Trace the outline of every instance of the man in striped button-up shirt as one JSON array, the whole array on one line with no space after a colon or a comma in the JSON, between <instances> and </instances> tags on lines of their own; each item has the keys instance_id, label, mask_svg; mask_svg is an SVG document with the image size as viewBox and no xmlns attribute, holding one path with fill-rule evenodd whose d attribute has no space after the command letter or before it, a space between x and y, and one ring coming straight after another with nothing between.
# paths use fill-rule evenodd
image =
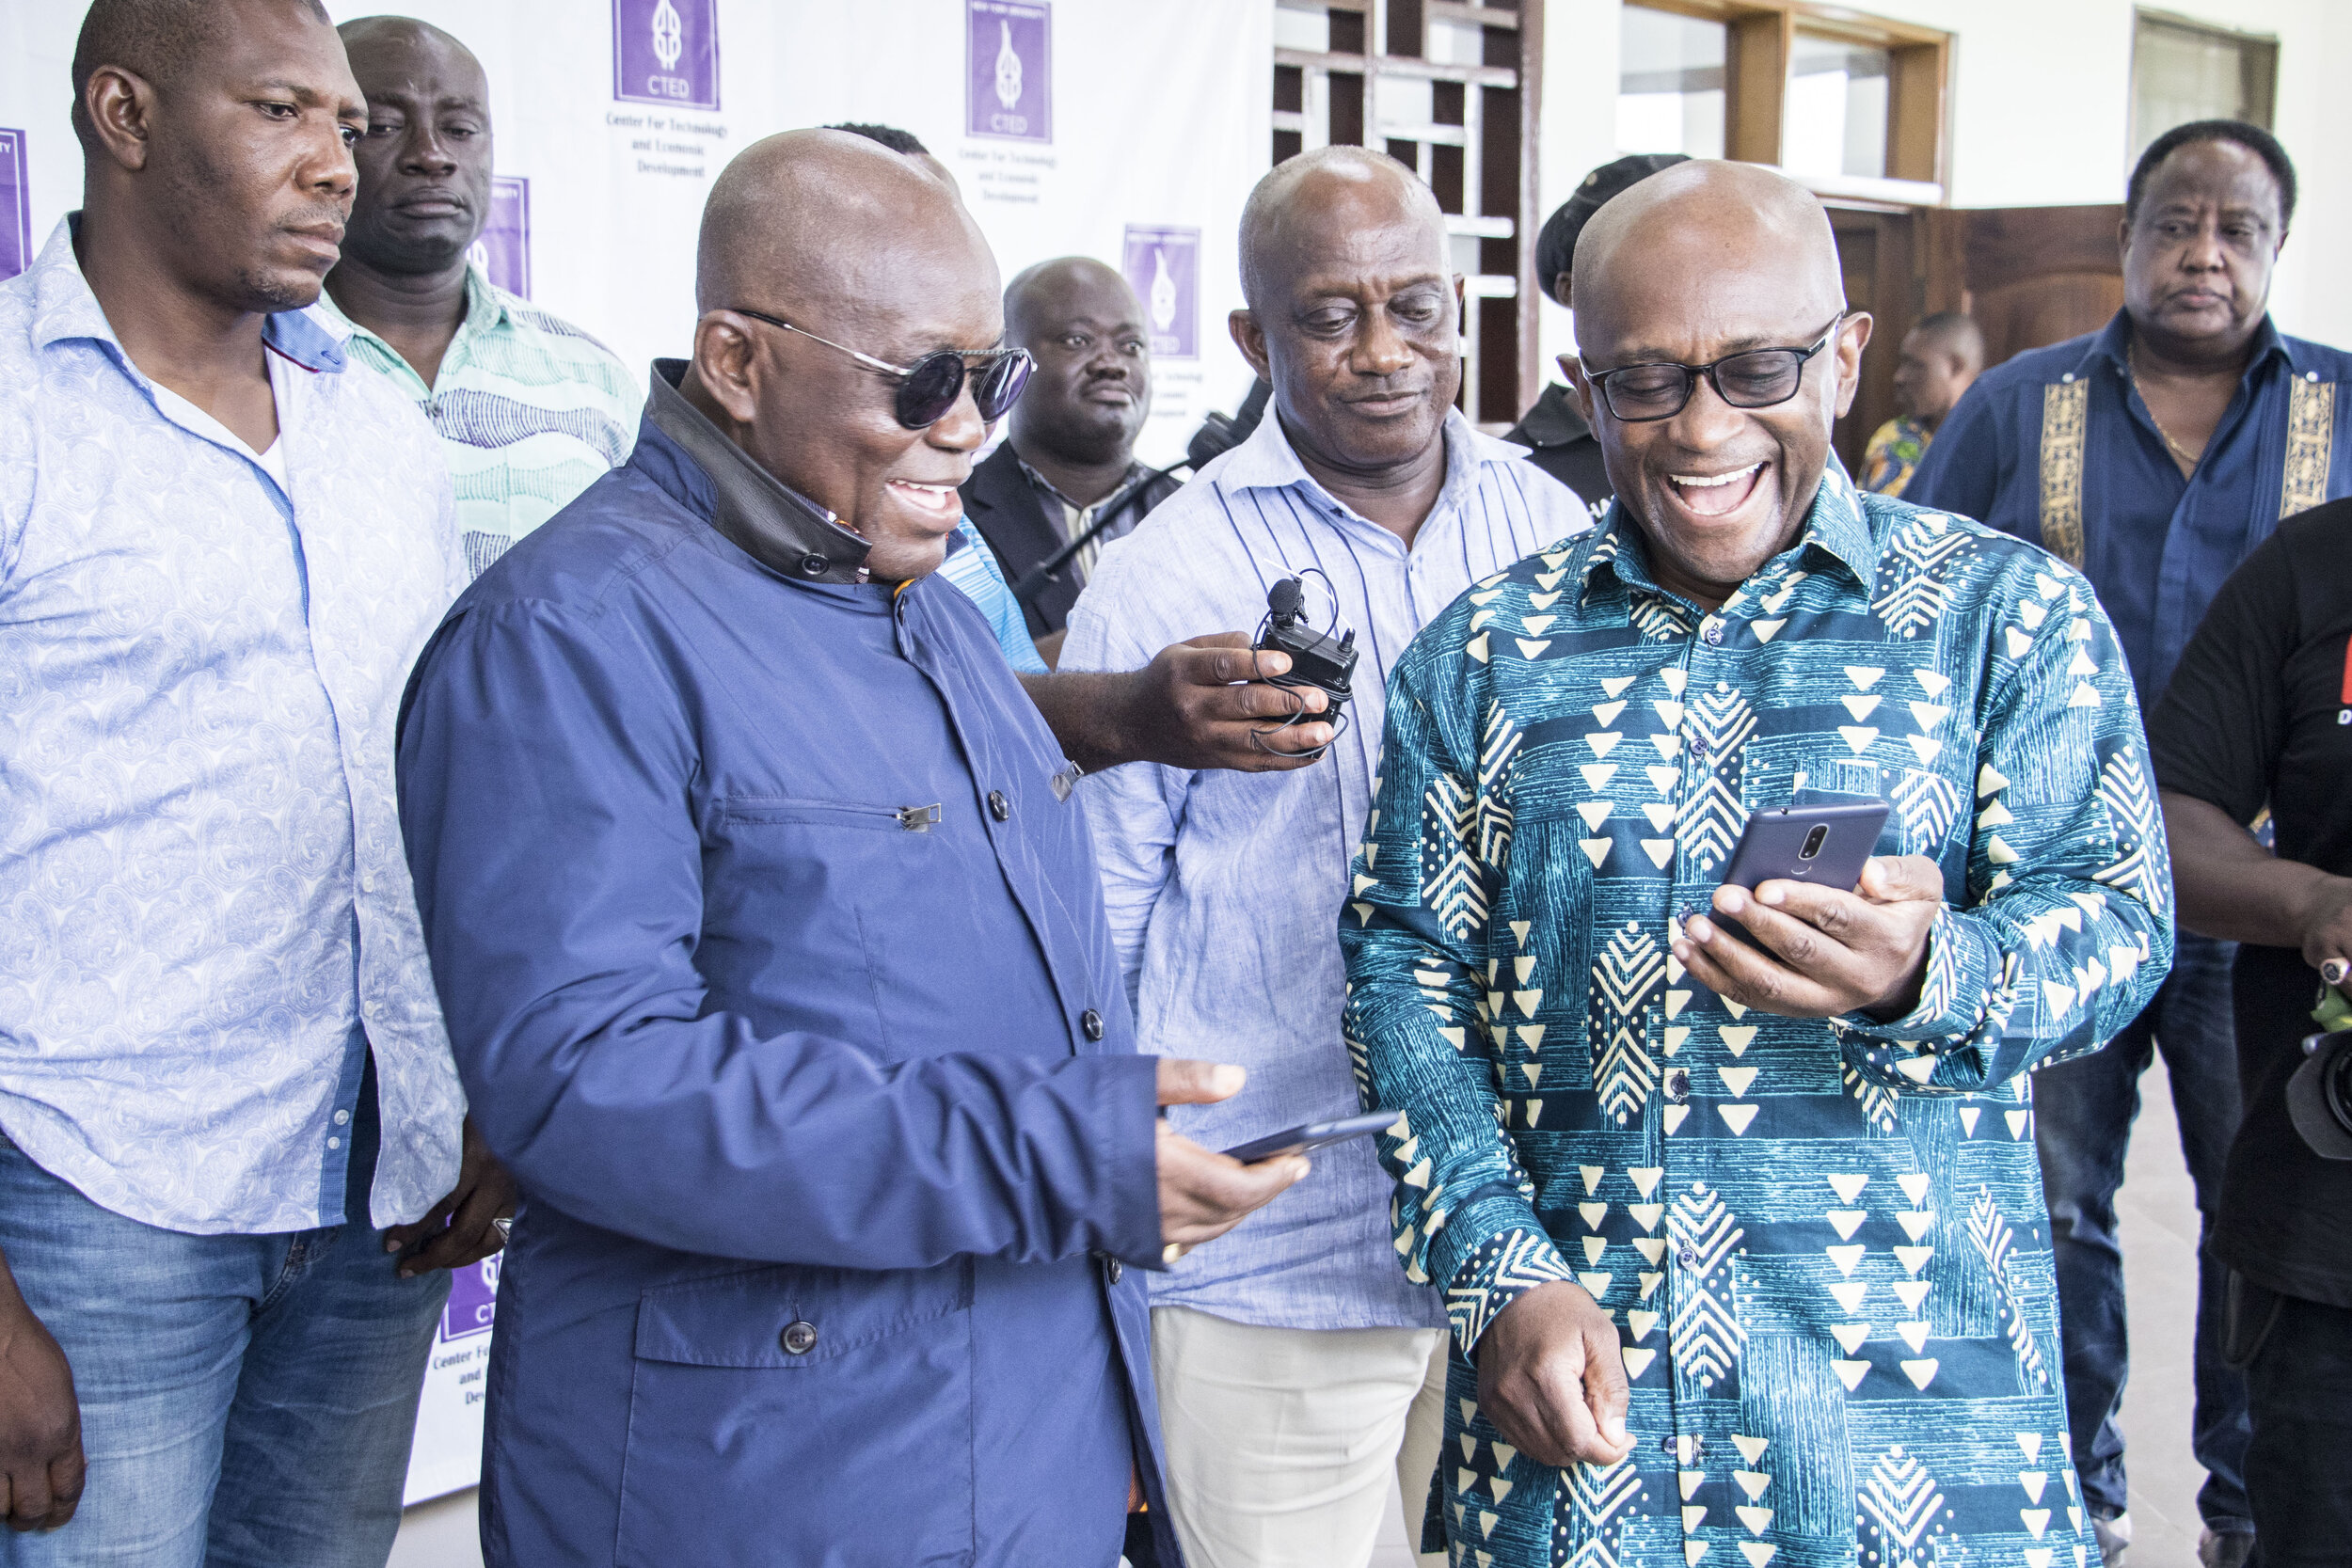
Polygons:
<instances>
[{"instance_id":1,"label":"man in striped button-up shirt","mask_svg":"<svg viewBox=\"0 0 2352 1568\"><path fill-rule=\"evenodd\" d=\"M1271 583L1310 572L1309 612L1354 629L1360 653L1343 730L1316 767L1261 774L1130 764L1086 781L1109 911L1146 1050L1178 1056L1203 1050L1249 1069L1250 1085L1229 1103L1177 1111L1179 1130L1215 1148L1356 1105L1339 1023L1343 978L1330 927L1375 789L1385 677L1414 635L1472 582L1590 524L1578 497L1451 409L1459 384L1458 298L1438 203L1401 164L1355 148L1289 161L1259 185L1242 224L1247 310L1234 316L1236 341L1276 391L1272 417L1104 553L1071 619L1064 670L1135 669L1169 642L1262 620ZM1393 1455L1418 1522L1438 1440L1441 1303L1399 1269L1389 1233L1390 1186L1365 1143L1329 1148L1280 1213L1263 1213L1154 1287L1155 1352L1177 1527L1194 1567L1362 1564L1375 1542Z\"/></svg>"}]
</instances>

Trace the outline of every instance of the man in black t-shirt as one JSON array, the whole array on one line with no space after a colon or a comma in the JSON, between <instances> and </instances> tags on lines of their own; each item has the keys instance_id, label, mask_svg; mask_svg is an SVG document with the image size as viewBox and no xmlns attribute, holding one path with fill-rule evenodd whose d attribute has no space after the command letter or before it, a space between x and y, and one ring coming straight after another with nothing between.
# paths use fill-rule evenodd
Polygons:
<instances>
[{"instance_id":1,"label":"man in black t-shirt","mask_svg":"<svg viewBox=\"0 0 2352 1568\"><path fill-rule=\"evenodd\" d=\"M2352 500L2334 501L2289 519L2230 577L2197 631L2149 724L2184 927L2241 943L2233 978L2244 1117L2229 1154L2211 1248L2231 1270L2230 1358L2246 1366L2253 1431L2245 1477L2265 1564L2338 1562L2352 1533L2352 1163L2322 1159L2295 1131L2285 1094L2323 978L2342 984L2352 960ZM2267 806L2275 835L2275 856L2247 831Z\"/></svg>"}]
</instances>

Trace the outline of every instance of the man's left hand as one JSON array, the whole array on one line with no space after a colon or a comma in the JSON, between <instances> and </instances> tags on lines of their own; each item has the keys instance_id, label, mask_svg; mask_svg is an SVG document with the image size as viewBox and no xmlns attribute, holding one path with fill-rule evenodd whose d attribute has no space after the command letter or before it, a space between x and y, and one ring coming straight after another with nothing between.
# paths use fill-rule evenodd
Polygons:
<instances>
[{"instance_id":1,"label":"man's left hand","mask_svg":"<svg viewBox=\"0 0 2352 1568\"><path fill-rule=\"evenodd\" d=\"M408 1278L432 1270L460 1268L501 1251L507 1240L498 1221L512 1219L518 1195L515 1181L491 1152L470 1117L464 1122L460 1175L455 1188L417 1222L386 1229L385 1251L399 1254L399 1277Z\"/></svg>"},{"instance_id":2,"label":"man's left hand","mask_svg":"<svg viewBox=\"0 0 2352 1568\"><path fill-rule=\"evenodd\" d=\"M1672 951L1697 982L1724 998L1779 1016L1826 1019L1857 1011L1883 1021L1900 1017L1915 1006L1925 969L1930 932L1943 901L1943 877L1935 863L1924 856L1877 857L1867 861L1857 892L1845 892L1786 879L1765 880L1753 893L1728 884L1716 889L1712 906L1719 914L1736 919L1768 952L1742 942L1702 914L1687 919Z\"/></svg>"}]
</instances>

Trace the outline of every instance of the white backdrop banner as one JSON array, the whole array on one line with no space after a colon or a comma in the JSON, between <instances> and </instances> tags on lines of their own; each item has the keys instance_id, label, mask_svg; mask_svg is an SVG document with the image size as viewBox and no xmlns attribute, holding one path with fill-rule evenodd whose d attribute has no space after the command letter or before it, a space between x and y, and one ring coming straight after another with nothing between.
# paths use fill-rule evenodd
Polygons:
<instances>
[{"instance_id":1,"label":"white backdrop banner","mask_svg":"<svg viewBox=\"0 0 2352 1568\"><path fill-rule=\"evenodd\" d=\"M504 0L496 6L418 0L408 12L453 32L480 56L490 77L500 182L479 253L496 279L600 337L633 366L688 351L694 314L691 290L698 216L712 178L743 145L778 130L840 121L878 121L912 130L953 171L1007 277L1037 260L1083 253L1121 266L1146 306L1154 356L1155 404L1137 454L1157 465L1175 461L1205 411L1235 407L1250 381L1224 325L1240 297L1233 239L1243 199L1268 162L1273 0ZM70 64L85 5L0 7L0 277L15 274L81 194L81 152L70 128ZM497 1278L495 1260L458 1278L430 1363L408 1491L411 1502L475 1482L482 1395ZM339 22L381 8L328 0Z\"/></svg>"}]
</instances>

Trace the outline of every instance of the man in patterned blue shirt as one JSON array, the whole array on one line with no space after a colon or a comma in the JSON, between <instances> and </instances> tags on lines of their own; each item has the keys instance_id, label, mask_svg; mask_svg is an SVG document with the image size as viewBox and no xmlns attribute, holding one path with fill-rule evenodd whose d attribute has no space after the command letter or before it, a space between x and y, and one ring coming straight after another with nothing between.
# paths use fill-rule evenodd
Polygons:
<instances>
[{"instance_id":1,"label":"man in patterned blue shirt","mask_svg":"<svg viewBox=\"0 0 2352 1568\"><path fill-rule=\"evenodd\" d=\"M2169 867L2128 670L2083 578L2038 550L1965 520L1858 492L1828 453L1833 420L1851 404L1869 319L1845 309L1832 232L1816 199L1765 169L1699 161L1656 175L1600 213L1580 244L1574 286L1585 358L1571 375L1602 443L1618 497L1599 531L1486 579L1417 641L1392 680L1378 810L1340 927L1353 988L1346 1019L1367 1101L1406 1113L1381 1152L1397 1183L1396 1243L1407 1273L1445 1291L1454 1349L1439 1525L1480 1564L1864 1562L2085 1562L2092 1539L2072 1466L2027 1069L2094 1049L2141 1007L2171 953ZM1750 894L1719 883L1749 813L1825 794L1884 799L1888 825L1857 893L1770 880ZM1746 948L1713 918L1735 915L1764 946Z\"/></svg>"}]
</instances>

